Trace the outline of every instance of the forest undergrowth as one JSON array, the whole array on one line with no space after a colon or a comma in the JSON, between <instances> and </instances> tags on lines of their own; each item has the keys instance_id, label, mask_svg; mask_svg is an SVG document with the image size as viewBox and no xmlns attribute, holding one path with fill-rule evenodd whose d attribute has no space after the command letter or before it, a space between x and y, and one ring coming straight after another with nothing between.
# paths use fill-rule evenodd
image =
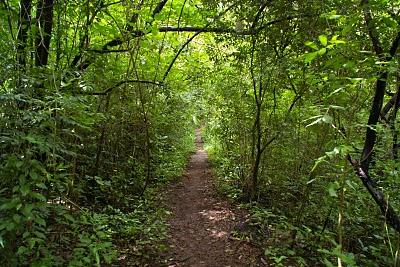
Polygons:
<instances>
[{"instance_id":1,"label":"forest undergrowth","mask_svg":"<svg viewBox=\"0 0 400 267\"><path fill-rule=\"evenodd\" d=\"M204 141L214 167L218 191L251 212L241 238L258 245L266 260L277 266L399 266L400 228L399 130L400 86L399 64L400 28L400 2L396 0L269 1L265 0L134 0L130 1L94 0L70 1L38 0L1 0L0 7L0 260L4 266L102 266L124 264L142 265L167 249L164 242L168 212L161 204L162 185L181 175L193 146L193 130L203 126Z\"/></svg>"}]
</instances>

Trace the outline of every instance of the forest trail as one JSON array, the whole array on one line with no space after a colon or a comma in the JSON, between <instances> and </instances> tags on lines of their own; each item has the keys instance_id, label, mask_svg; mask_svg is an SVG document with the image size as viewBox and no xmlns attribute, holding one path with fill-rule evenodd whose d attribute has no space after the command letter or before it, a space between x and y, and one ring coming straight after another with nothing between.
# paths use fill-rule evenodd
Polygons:
<instances>
[{"instance_id":1,"label":"forest trail","mask_svg":"<svg viewBox=\"0 0 400 267\"><path fill-rule=\"evenodd\" d=\"M199 130L196 130L196 153L191 156L190 161L183 176L180 181L172 185L168 194L169 205L173 213L173 217L170 219L169 240L170 251L167 266L171 267L190 266L218 267L227 266L264 266L259 263L260 254L259 250L246 242L237 240L231 237L231 233L235 226L239 224L243 220L244 214L219 197L215 191L212 184L212 173L207 158L207 154L203 148Z\"/></svg>"}]
</instances>

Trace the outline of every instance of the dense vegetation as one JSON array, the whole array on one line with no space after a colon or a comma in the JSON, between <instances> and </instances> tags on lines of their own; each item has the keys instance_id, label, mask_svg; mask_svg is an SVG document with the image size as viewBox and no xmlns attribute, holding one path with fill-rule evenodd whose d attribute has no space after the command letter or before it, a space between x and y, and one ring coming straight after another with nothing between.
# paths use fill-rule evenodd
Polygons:
<instances>
[{"instance_id":1,"label":"dense vegetation","mask_svg":"<svg viewBox=\"0 0 400 267\"><path fill-rule=\"evenodd\" d=\"M168 213L162 205L162 184L179 176L193 147L193 129L202 125L204 138L216 172L218 189L224 194L251 211L252 232L249 237L263 249L268 260L274 266L399 266L400 220L397 214L399 205L399 127L397 115L400 104L400 83L398 49L400 42L400 2L384 0L276 1L250 0L240 1L214 0L109 1L1 0L0 5L0 259L4 266L74 266L116 264L128 257L131 265L142 265L161 253L166 229L164 220Z\"/></svg>"}]
</instances>

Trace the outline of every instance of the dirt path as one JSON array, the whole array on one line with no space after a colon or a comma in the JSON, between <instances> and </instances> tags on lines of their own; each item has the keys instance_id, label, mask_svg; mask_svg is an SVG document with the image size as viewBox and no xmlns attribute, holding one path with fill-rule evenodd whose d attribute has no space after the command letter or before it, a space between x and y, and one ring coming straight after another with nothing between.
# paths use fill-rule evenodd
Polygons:
<instances>
[{"instance_id":1,"label":"dirt path","mask_svg":"<svg viewBox=\"0 0 400 267\"><path fill-rule=\"evenodd\" d=\"M196 141L197 151L191 158L185 173L180 182L172 186L169 193L169 205L173 213L173 218L169 221L170 227L170 236L169 245L171 249L168 261L168 267L189 266L205 266L209 267L236 266L261 266L258 260L259 251L246 242L236 240L232 238L231 232L238 223L243 220L243 213L235 209L225 201L221 200L216 194L212 186L212 176L206 153L201 142L199 131L196 131Z\"/></svg>"}]
</instances>

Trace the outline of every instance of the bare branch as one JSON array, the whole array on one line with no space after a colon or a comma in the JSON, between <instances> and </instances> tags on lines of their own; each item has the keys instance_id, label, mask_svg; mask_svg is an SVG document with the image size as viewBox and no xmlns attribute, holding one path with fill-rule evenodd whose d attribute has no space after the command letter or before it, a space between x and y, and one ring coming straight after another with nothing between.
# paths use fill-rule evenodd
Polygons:
<instances>
[{"instance_id":1,"label":"bare branch","mask_svg":"<svg viewBox=\"0 0 400 267\"><path fill-rule=\"evenodd\" d=\"M201 33L206 32L217 32L216 29L219 29L220 34L221 33L232 33L237 31L225 29L223 30L219 28L209 28L212 22L211 22L202 28L198 28L200 29L191 37L184 43L175 56L167 69L167 70L162 80L164 82L177 58L178 58L180 54L187 45L197 36ZM254 31L249 31L241 33L243 35L251 35L256 34L267 27L280 22L297 18L300 18L296 16L289 16L284 18L271 21ZM237 4L235 3L229 7L221 14L216 17L218 18L224 14ZM173 31L171 30L175 28L165 28L165 31ZM307 17L313 15L305 15L301 17ZM213 29L214 29L214 31L206 31ZM180 29L185 29L185 26ZM188 30L191 28L187 28Z\"/></svg>"}]
</instances>

